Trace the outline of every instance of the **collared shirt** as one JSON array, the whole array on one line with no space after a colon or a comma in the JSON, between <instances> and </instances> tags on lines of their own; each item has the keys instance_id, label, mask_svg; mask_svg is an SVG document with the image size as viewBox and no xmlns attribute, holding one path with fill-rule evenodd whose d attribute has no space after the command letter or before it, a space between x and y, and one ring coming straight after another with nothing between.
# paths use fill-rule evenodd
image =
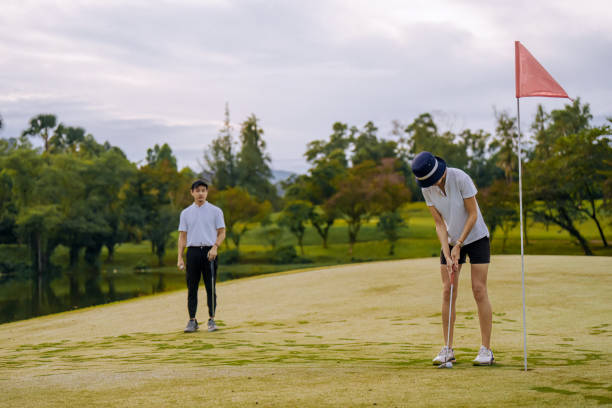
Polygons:
<instances>
[{"instance_id":1,"label":"collared shirt","mask_svg":"<svg viewBox=\"0 0 612 408\"><path fill-rule=\"evenodd\" d=\"M179 231L187 232L187 246L212 246L215 242L217 238L217 230L225 227L222 209L206 201L201 207L194 203L182 211L180 215Z\"/></svg>"},{"instance_id":2,"label":"collared shirt","mask_svg":"<svg viewBox=\"0 0 612 408\"><path fill-rule=\"evenodd\" d=\"M454 168L447 168L447 172L445 184L445 196L439 187L435 185L426 188L422 188L423 195L428 206L434 206L441 214L446 224L449 240L449 244L455 244L459 238L467 222L468 214L463 199L476 196L477 190L470 176L461 170ZM478 205L477 206L477 218L476 222L463 243L465 245L489 235L488 229L485 223Z\"/></svg>"}]
</instances>

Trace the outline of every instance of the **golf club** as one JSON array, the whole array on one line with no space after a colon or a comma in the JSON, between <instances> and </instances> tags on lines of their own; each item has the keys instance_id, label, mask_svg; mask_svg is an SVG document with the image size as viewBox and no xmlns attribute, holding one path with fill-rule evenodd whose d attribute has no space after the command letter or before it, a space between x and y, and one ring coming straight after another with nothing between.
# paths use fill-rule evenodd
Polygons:
<instances>
[{"instance_id":1,"label":"golf club","mask_svg":"<svg viewBox=\"0 0 612 408\"><path fill-rule=\"evenodd\" d=\"M215 291L215 278L214 259L213 261L209 261L210 263L211 274L212 292L212 316L214 319L215 315L216 304Z\"/></svg>"},{"instance_id":2,"label":"golf club","mask_svg":"<svg viewBox=\"0 0 612 408\"><path fill-rule=\"evenodd\" d=\"M449 315L448 319L447 338L446 351L445 362L439 365L437 368L452 368L453 366L452 362L448 360L448 353L450 346L450 332L451 324L452 304L454 283L454 275L455 269L454 264L452 267L453 271L450 278L451 280L450 294L449 303Z\"/></svg>"}]
</instances>

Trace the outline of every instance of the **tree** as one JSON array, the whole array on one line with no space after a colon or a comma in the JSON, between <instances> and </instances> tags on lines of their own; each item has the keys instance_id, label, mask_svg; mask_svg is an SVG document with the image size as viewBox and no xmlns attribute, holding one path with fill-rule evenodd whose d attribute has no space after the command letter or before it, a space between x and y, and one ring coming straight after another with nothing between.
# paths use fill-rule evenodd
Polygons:
<instances>
[{"instance_id":1,"label":"tree","mask_svg":"<svg viewBox=\"0 0 612 408\"><path fill-rule=\"evenodd\" d=\"M150 196L143 200L141 204L144 208L145 223L144 236L150 240L152 253L157 254L159 266L163 264L163 257L172 232L176 230L175 225L179 215L179 208L172 200L178 195L177 188L184 189L184 182L177 171L176 160L169 145L165 144L160 147L156 144L153 149L147 149L147 165L139 169L144 175L144 195Z\"/></svg>"},{"instance_id":2,"label":"tree","mask_svg":"<svg viewBox=\"0 0 612 408\"><path fill-rule=\"evenodd\" d=\"M323 156L317 159L310 170L308 175L302 175L290 179L283 185L285 189L285 197L290 200L303 200L308 201L313 205L313 209L309 214L311 224L322 239L322 245L326 249L330 229L339 215L335 208L324 205L337 191L334 181L346 172L344 157L343 153L339 150L333 150L329 156Z\"/></svg>"},{"instance_id":3,"label":"tree","mask_svg":"<svg viewBox=\"0 0 612 408\"><path fill-rule=\"evenodd\" d=\"M50 151L57 153L58 152L70 152L75 153L78 149L81 143L85 142L86 136L86 132L84 128L65 126L60 123L49 141Z\"/></svg>"},{"instance_id":4,"label":"tree","mask_svg":"<svg viewBox=\"0 0 612 408\"><path fill-rule=\"evenodd\" d=\"M55 115L49 114L42 114L35 117L30 120L30 127L21 133L24 136L39 136L43 139L44 143L44 150L46 153L49 149L49 131L54 128L55 128L57 120Z\"/></svg>"},{"instance_id":5,"label":"tree","mask_svg":"<svg viewBox=\"0 0 612 408\"><path fill-rule=\"evenodd\" d=\"M240 187L231 187L226 190L215 193L212 199L224 212L225 223L228 238L230 238L239 252L240 239L249 228L249 224L261 221L268 215L271 210L271 206L269 202L260 203L246 190Z\"/></svg>"},{"instance_id":6,"label":"tree","mask_svg":"<svg viewBox=\"0 0 612 408\"><path fill-rule=\"evenodd\" d=\"M161 147L157 144L152 148L147 149L147 153L146 160L148 165L152 167L157 167L163 165L165 161L167 166L175 170L177 169L176 159L174 156L170 147L166 142Z\"/></svg>"},{"instance_id":7,"label":"tree","mask_svg":"<svg viewBox=\"0 0 612 408\"><path fill-rule=\"evenodd\" d=\"M354 139L353 153L351 159L353 166L357 165L367 160L371 160L378 164L385 158L391 158L396 157L396 153L397 143L393 141L387 141L379 139L376 135L378 128L370 121L364 125L363 131L358 131L356 128L351 132L357 135Z\"/></svg>"},{"instance_id":8,"label":"tree","mask_svg":"<svg viewBox=\"0 0 612 408\"><path fill-rule=\"evenodd\" d=\"M570 104L566 104L562 110L553 110L550 115L552 120L550 131L555 135L553 142L558 138L564 136L577 133L590 127L590 122L593 117L590 111L590 104L582 104L579 97Z\"/></svg>"},{"instance_id":9,"label":"tree","mask_svg":"<svg viewBox=\"0 0 612 408\"><path fill-rule=\"evenodd\" d=\"M497 180L489 187L481 190L479 196L479 204L481 208L483 217L489 229L490 237L492 242L496 230L500 228L503 234L502 245L502 252L504 252L509 232L516 227L519 221L519 212L517 196L518 188L517 184L513 182L509 184L502 180Z\"/></svg>"},{"instance_id":10,"label":"tree","mask_svg":"<svg viewBox=\"0 0 612 408\"><path fill-rule=\"evenodd\" d=\"M534 121L531 126L536 145L534 151L535 157L543 159L550 157L550 150L554 142L553 138L555 134L549 129L551 116L546 112L541 104L539 104L534 119Z\"/></svg>"},{"instance_id":11,"label":"tree","mask_svg":"<svg viewBox=\"0 0 612 408\"><path fill-rule=\"evenodd\" d=\"M568 135L558 139L555 145L555 153L564 158L566 185L570 185L574 198L571 202L577 204L577 210L585 214L595 222L604 246L608 245L603 229L597 215L604 204L596 204L603 195L603 188L606 181L606 173L612 169L610 162L612 155L612 149L608 138L612 131L607 125L590 129L586 128L581 130L577 133Z\"/></svg>"},{"instance_id":12,"label":"tree","mask_svg":"<svg viewBox=\"0 0 612 408\"><path fill-rule=\"evenodd\" d=\"M349 254L353 254L353 248L357 238L361 225L369 219L375 211L375 207L374 203L375 195L370 181L375 172L376 167L374 162L370 161L365 161L357 166L350 168L346 174L341 177L336 179L337 192L326 202L325 206L330 210L337 210L347 222L349 246Z\"/></svg>"},{"instance_id":13,"label":"tree","mask_svg":"<svg viewBox=\"0 0 612 408\"><path fill-rule=\"evenodd\" d=\"M23 210L19 213L16 222L19 236L27 243L31 250L32 264L37 272L39 283L45 278L51 256L58 243L52 238L57 235L57 229L61 221L61 217L55 205L35 205Z\"/></svg>"},{"instance_id":14,"label":"tree","mask_svg":"<svg viewBox=\"0 0 612 408\"><path fill-rule=\"evenodd\" d=\"M231 125L228 105L226 103L224 125L220 130L217 138L213 140L209 148L205 153L205 160L213 175L212 183L221 191L230 187L234 187L238 182L238 173L237 158L234 152L235 141L233 140L232 131L233 129Z\"/></svg>"},{"instance_id":15,"label":"tree","mask_svg":"<svg viewBox=\"0 0 612 408\"><path fill-rule=\"evenodd\" d=\"M378 207L379 221L377 226L385 235L390 244L389 255L394 255L395 242L399 239L399 230L407 225L406 224L399 211L401 207L411 199L411 191L406 187L404 178L402 174L396 171L396 159L387 158L383 160L381 165L376 169L376 173L371 181L373 190L376 198L373 204Z\"/></svg>"},{"instance_id":16,"label":"tree","mask_svg":"<svg viewBox=\"0 0 612 408\"><path fill-rule=\"evenodd\" d=\"M272 174L269 166L271 159L265 152L266 143L263 139L263 131L258 125L258 120L255 115L252 115L243 122L240 135L241 149L237 158L237 171L239 178L239 185L261 201L268 200L274 202L277 198L277 193L275 188L270 181Z\"/></svg>"},{"instance_id":17,"label":"tree","mask_svg":"<svg viewBox=\"0 0 612 408\"><path fill-rule=\"evenodd\" d=\"M352 142L355 130L353 127L348 135L348 125L340 122L335 122L332 127L333 132L330 136L329 141L321 140L316 140L308 143L305 155L308 162L316 164L317 162L333 155L340 163L344 168L348 168L348 159L346 155L346 152Z\"/></svg>"},{"instance_id":18,"label":"tree","mask_svg":"<svg viewBox=\"0 0 612 408\"><path fill-rule=\"evenodd\" d=\"M497 123L496 130L496 136L493 147L496 151L495 157L496 163L504 172L505 179L508 184L513 181L513 175L517 170L518 159L516 153L517 149L518 133L516 123L516 118L512 117L506 112L496 113L496 119Z\"/></svg>"},{"instance_id":19,"label":"tree","mask_svg":"<svg viewBox=\"0 0 612 408\"><path fill-rule=\"evenodd\" d=\"M122 198L130 180L134 177L137 169L122 153L115 150L109 150L93 160L86 170L85 178L91 181L87 182L86 196L90 209L96 209L96 215L99 219L103 220L107 227L106 233L100 237L108 252L107 261L112 261L116 245L126 241L128 237L127 229L122 221L122 215L123 207Z\"/></svg>"},{"instance_id":20,"label":"tree","mask_svg":"<svg viewBox=\"0 0 612 408\"><path fill-rule=\"evenodd\" d=\"M312 206L308 201L296 200L295 201L291 201L286 204L280 216L279 224L287 227L291 233L296 236L302 257L304 255L303 244L303 239L306 227L305 225L310 218L310 214L313 210Z\"/></svg>"},{"instance_id":21,"label":"tree","mask_svg":"<svg viewBox=\"0 0 612 408\"><path fill-rule=\"evenodd\" d=\"M492 158L492 139L491 134L482 130L474 131L466 129L461 132L459 136L461 140L460 144L467 153L467 164L464 170L471 176L477 187L482 188L486 187L492 184L494 180L503 177L503 174L497 166Z\"/></svg>"},{"instance_id":22,"label":"tree","mask_svg":"<svg viewBox=\"0 0 612 408\"><path fill-rule=\"evenodd\" d=\"M17 238L16 231L16 218L18 213L18 209L12 194L13 184L12 178L4 170L0 170L0 243L15 243Z\"/></svg>"},{"instance_id":23,"label":"tree","mask_svg":"<svg viewBox=\"0 0 612 408\"><path fill-rule=\"evenodd\" d=\"M530 186L528 191L535 201L531 212L536 220L547 224L554 224L567 231L572 237L576 239L586 255L594 255L587 241L576 227L575 222L583 220L586 216L577 209L581 203L576 202L577 196L573 190L572 183L568 183L565 175L566 163L563 157L554 155L545 160L535 160L526 164L525 178L526 184Z\"/></svg>"}]
</instances>

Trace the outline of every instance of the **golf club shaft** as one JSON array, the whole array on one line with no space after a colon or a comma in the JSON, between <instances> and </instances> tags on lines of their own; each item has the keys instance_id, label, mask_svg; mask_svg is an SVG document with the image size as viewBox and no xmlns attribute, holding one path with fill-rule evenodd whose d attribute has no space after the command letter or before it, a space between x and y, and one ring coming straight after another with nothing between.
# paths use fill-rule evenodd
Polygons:
<instances>
[{"instance_id":1,"label":"golf club shaft","mask_svg":"<svg viewBox=\"0 0 612 408\"><path fill-rule=\"evenodd\" d=\"M210 261L211 279L212 299L212 316L214 319L215 315L216 304L215 291L215 277L214 260Z\"/></svg>"},{"instance_id":2,"label":"golf club shaft","mask_svg":"<svg viewBox=\"0 0 612 408\"><path fill-rule=\"evenodd\" d=\"M446 352L447 354L447 358L446 358L448 361L448 352L450 348L450 336L451 320L452 310L453 290L454 286L452 281L453 277L451 274L451 286L450 290L449 307L448 325L447 332L447 348Z\"/></svg>"}]
</instances>

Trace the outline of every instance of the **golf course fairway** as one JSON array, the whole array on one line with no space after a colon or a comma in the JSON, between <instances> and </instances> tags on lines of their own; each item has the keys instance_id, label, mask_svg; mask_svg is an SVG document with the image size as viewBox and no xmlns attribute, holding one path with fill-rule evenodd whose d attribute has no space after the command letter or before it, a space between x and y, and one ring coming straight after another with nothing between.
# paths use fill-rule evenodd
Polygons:
<instances>
[{"instance_id":1,"label":"golf course fairway","mask_svg":"<svg viewBox=\"0 0 612 408\"><path fill-rule=\"evenodd\" d=\"M478 318L470 286L469 263L460 275L454 350L458 361L452 369L438 370L430 362L443 345L441 322L441 288L438 258L432 258L346 265L232 281L218 285L218 332L205 331L206 314L203 285L199 294L200 332L183 334L187 319L185 290L0 325L0 407L219 406L271 407L370 406L394 407L407 406L602 406L612 404L612 259L601 257L560 256L526 256L528 371L523 371L521 267L520 256L493 256L487 285L494 313L492 345L497 363L494 367L474 367L471 363L480 345Z\"/></svg>"}]
</instances>

